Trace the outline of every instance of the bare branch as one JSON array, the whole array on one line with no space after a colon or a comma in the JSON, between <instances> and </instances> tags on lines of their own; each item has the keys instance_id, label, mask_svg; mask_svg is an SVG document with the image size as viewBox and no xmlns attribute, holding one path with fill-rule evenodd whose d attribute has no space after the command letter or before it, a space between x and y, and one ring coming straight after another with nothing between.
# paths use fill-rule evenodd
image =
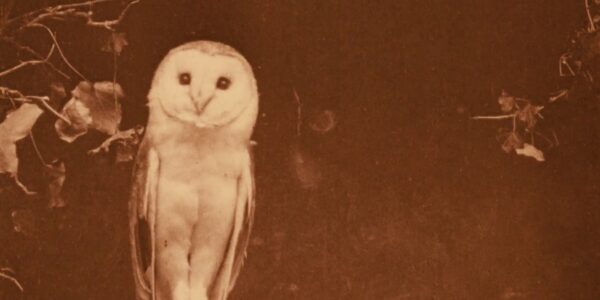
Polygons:
<instances>
[{"instance_id":1,"label":"bare branch","mask_svg":"<svg viewBox=\"0 0 600 300\"><path fill-rule=\"evenodd\" d=\"M30 54L38 60L42 60L42 55L30 47L21 44L15 40L11 38L7 37L0 37L3 41L8 43L14 47L18 49L26 52ZM69 76L59 69L52 63L48 60L46 60L45 63L47 65L54 71L58 74L67 79L71 79L70 76Z\"/></svg>"},{"instance_id":2,"label":"bare branch","mask_svg":"<svg viewBox=\"0 0 600 300\"><path fill-rule=\"evenodd\" d=\"M549 102L551 103L563 97L568 95L569 90L565 89L563 90L562 90L557 94L549 98Z\"/></svg>"},{"instance_id":3,"label":"bare branch","mask_svg":"<svg viewBox=\"0 0 600 300\"><path fill-rule=\"evenodd\" d=\"M64 121L69 125L71 125L71 121L63 115L57 111L51 106L49 104L49 98L45 96L44 97L36 96L26 96L27 99L36 100L36 103L39 103L45 108L58 118Z\"/></svg>"},{"instance_id":4,"label":"bare branch","mask_svg":"<svg viewBox=\"0 0 600 300\"><path fill-rule=\"evenodd\" d=\"M2 77L9 74L14 72L22 68L39 64L43 64L47 62L53 53L55 48L53 44L49 52L43 60L31 60L22 62L17 65L10 68L1 72L0 73L0 77Z\"/></svg>"},{"instance_id":5,"label":"bare branch","mask_svg":"<svg viewBox=\"0 0 600 300\"><path fill-rule=\"evenodd\" d=\"M93 0L91 1L81 2L79 3L65 4L42 8L13 18L7 21L5 24L6 27L12 26L20 21L27 25L31 23L36 23L41 21L45 18L54 16L58 14L59 15L67 11L72 11L76 9L88 8L94 5L104 3L115 2L119 0ZM43 15L43 19L39 17Z\"/></svg>"},{"instance_id":6,"label":"bare branch","mask_svg":"<svg viewBox=\"0 0 600 300\"><path fill-rule=\"evenodd\" d=\"M128 3L116 19L112 20L97 21L93 19L93 14L90 10L83 11L83 9L87 9L97 4L113 2L117 2L119 0L96 0L78 3L66 4L49 7L33 11L29 13L13 18L6 23L7 27L9 25L13 26L21 20L22 24L19 28L20 29L48 20L83 19L87 26L103 28L112 31L116 31L115 27L119 25L125 17L130 8L142 0L133 0Z\"/></svg>"},{"instance_id":7,"label":"bare branch","mask_svg":"<svg viewBox=\"0 0 600 300\"><path fill-rule=\"evenodd\" d=\"M88 81L86 77L79 72L70 62L66 57L63 52L59 44L55 34L54 34L50 28L43 24L39 23L34 23L29 25L31 27L39 27L45 29L48 33L52 39L54 44L56 47L61 57L67 66L74 72L83 79L83 80Z\"/></svg>"},{"instance_id":8,"label":"bare branch","mask_svg":"<svg viewBox=\"0 0 600 300\"><path fill-rule=\"evenodd\" d=\"M510 115L506 115L488 116L477 116L471 117L471 119L476 120L499 120L508 119L516 117L516 114L508 114Z\"/></svg>"},{"instance_id":9,"label":"bare branch","mask_svg":"<svg viewBox=\"0 0 600 300\"><path fill-rule=\"evenodd\" d=\"M590 0L585 0L585 6L589 24L588 30L590 31L588 32L592 32L596 31L596 29L593 18L591 12L591 7L589 1Z\"/></svg>"},{"instance_id":10,"label":"bare branch","mask_svg":"<svg viewBox=\"0 0 600 300\"><path fill-rule=\"evenodd\" d=\"M24 291L24 288L16 278L4 272L4 268L1 272L0 270L0 278L3 278L10 281L22 292Z\"/></svg>"},{"instance_id":11,"label":"bare branch","mask_svg":"<svg viewBox=\"0 0 600 300\"><path fill-rule=\"evenodd\" d=\"M12 101L28 103L37 103L42 106L47 110L58 118L64 121L71 126L70 120L57 111L49 105L49 98L46 96L29 96L23 95L20 91L7 88L4 87L0 87L0 99L6 99Z\"/></svg>"},{"instance_id":12,"label":"bare branch","mask_svg":"<svg viewBox=\"0 0 600 300\"><path fill-rule=\"evenodd\" d=\"M303 105L295 88L292 89L297 108L296 135L299 136L301 135L302 125L302 107Z\"/></svg>"}]
</instances>

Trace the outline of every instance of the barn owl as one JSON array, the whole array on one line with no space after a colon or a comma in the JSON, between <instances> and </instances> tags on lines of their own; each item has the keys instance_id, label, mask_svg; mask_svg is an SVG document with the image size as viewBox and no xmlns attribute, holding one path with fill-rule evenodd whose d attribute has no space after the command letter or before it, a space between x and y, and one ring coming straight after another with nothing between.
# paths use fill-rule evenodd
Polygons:
<instances>
[{"instance_id":1,"label":"barn owl","mask_svg":"<svg viewBox=\"0 0 600 300\"><path fill-rule=\"evenodd\" d=\"M247 246L254 213L254 186L250 144L250 139L258 112L258 96L256 83L251 67L245 58L231 47L217 42L197 41L185 44L171 50L160 63L153 78L148 96L149 117L145 135L140 145L134 168L134 179L129 206L130 220L130 238L137 299L182 300L224 300L233 287L240 270Z\"/></svg>"}]
</instances>

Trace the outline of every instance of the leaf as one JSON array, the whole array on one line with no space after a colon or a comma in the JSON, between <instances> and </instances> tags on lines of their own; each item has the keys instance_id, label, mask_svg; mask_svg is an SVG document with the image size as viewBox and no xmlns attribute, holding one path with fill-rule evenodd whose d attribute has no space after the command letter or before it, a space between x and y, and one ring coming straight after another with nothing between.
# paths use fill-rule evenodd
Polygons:
<instances>
[{"instance_id":1,"label":"leaf","mask_svg":"<svg viewBox=\"0 0 600 300\"><path fill-rule=\"evenodd\" d=\"M63 108L61 113L68 119L70 120L71 124L59 119L55 122L55 128L60 138L65 141L70 143L80 136L88 132L88 127L92 122L92 118L90 114L90 109L81 101L71 99Z\"/></svg>"},{"instance_id":2,"label":"leaf","mask_svg":"<svg viewBox=\"0 0 600 300\"><path fill-rule=\"evenodd\" d=\"M49 199L48 208L58 208L63 207L67 204L61 194L65 179L66 170L64 162L56 160L50 164L46 165L45 174L48 181L48 184L46 188L47 196Z\"/></svg>"},{"instance_id":3,"label":"leaf","mask_svg":"<svg viewBox=\"0 0 600 300\"><path fill-rule=\"evenodd\" d=\"M34 104L24 103L17 109L9 113L3 123L0 124L0 173L9 173L15 175L18 169L18 159L16 151L16 142L26 137L30 132L36 121L43 112L41 108Z\"/></svg>"},{"instance_id":4,"label":"leaf","mask_svg":"<svg viewBox=\"0 0 600 300\"><path fill-rule=\"evenodd\" d=\"M114 84L111 82L101 82L93 83L82 81L78 85L72 92L72 97L63 108L62 113L71 121L71 125L62 120L57 120L55 126L60 138L70 143L80 136L86 133L88 129L94 129L109 135L114 135L118 130L122 115L120 101L124 96L123 92L119 84Z\"/></svg>"},{"instance_id":5,"label":"leaf","mask_svg":"<svg viewBox=\"0 0 600 300\"><path fill-rule=\"evenodd\" d=\"M126 38L126 33L118 32L112 32L105 44L102 48L102 52L103 51L111 53L115 53L116 55L120 55L123 50L128 44L128 42Z\"/></svg>"},{"instance_id":6,"label":"leaf","mask_svg":"<svg viewBox=\"0 0 600 300\"><path fill-rule=\"evenodd\" d=\"M505 112L509 112L513 110L515 106L515 98L507 93L504 89L498 99L498 102L502 111Z\"/></svg>"},{"instance_id":7,"label":"leaf","mask_svg":"<svg viewBox=\"0 0 600 300\"><path fill-rule=\"evenodd\" d=\"M514 132L510 132L501 147L507 153L509 153L515 149L523 147L523 142L521 138L518 133Z\"/></svg>"},{"instance_id":8,"label":"leaf","mask_svg":"<svg viewBox=\"0 0 600 300\"><path fill-rule=\"evenodd\" d=\"M514 149L518 155L522 155L524 156L533 158L538 161L541 162L545 161L544 155L542 151L541 151L531 144L525 143L522 148L518 149Z\"/></svg>"},{"instance_id":9,"label":"leaf","mask_svg":"<svg viewBox=\"0 0 600 300\"><path fill-rule=\"evenodd\" d=\"M536 124L537 124L539 111L541 111L542 107L529 104L528 103L525 107L518 112L518 119L526 124L526 128L530 130L534 128Z\"/></svg>"}]
</instances>

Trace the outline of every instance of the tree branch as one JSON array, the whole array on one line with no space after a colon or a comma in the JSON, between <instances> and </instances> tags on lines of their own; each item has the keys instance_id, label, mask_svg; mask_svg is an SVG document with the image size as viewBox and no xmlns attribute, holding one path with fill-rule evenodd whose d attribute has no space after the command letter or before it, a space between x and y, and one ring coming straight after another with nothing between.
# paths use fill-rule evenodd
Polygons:
<instances>
[{"instance_id":1,"label":"tree branch","mask_svg":"<svg viewBox=\"0 0 600 300\"><path fill-rule=\"evenodd\" d=\"M34 27L39 27L45 29L48 33L52 39L54 44L56 47L62 59L69 68L85 81L89 81L86 77L79 72L70 62L66 57L63 52L59 44L55 34L54 34L50 28L43 24L39 23L34 23L27 26Z\"/></svg>"},{"instance_id":2,"label":"tree branch","mask_svg":"<svg viewBox=\"0 0 600 300\"><path fill-rule=\"evenodd\" d=\"M588 32L592 32L596 31L596 29L593 18L591 12L591 7L589 1L590 0L585 0L585 6L589 24L588 30L590 31Z\"/></svg>"},{"instance_id":3,"label":"tree branch","mask_svg":"<svg viewBox=\"0 0 600 300\"><path fill-rule=\"evenodd\" d=\"M70 120L57 111L49 105L49 98L46 96L29 96L23 95L20 91L7 88L3 87L0 87L0 99L4 99L13 101L31 103L37 103L42 106L52 114L58 118L64 121L71 126Z\"/></svg>"},{"instance_id":4,"label":"tree branch","mask_svg":"<svg viewBox=\"0 0 600 300\"><path fill-rule=\"evenodd\" d=\"M3 278L10 281L22 292L24 291L24 288L16 278L4 272L6 268L2 268L4 269L0 270L0 278Z\"/></svg>"},{"instance_id":5,"label":"tree branch","mask_svg":"<svg viewBox=\"0 0 600 300\"><path fill-rule=\"evenodd\" d=\"M15 40L11 38L7 37L0 37L2 41L6 42L14 47L18 49L26 52L30 54L38 60L42 60L42 55L30 47L21 44ZM45 64L49 66L52 70L66 79L71 79L70 76L69 76L59 69L52 63L49 61L45 61Z\"/></svg>"},{"instance_id":6,"label":"tree branch","mask_svg":"<svg viewBox=\"0 0 600 300\"><path fill-rule=\"evenodd\" d=\"M1 72L0 73L0 77L2 77L9 74L14 72L20 69L28 66L32 66L34 65L47 63L49 59L53 53L55 48L55 45L53 44L49 52L43 60L31 60L22 62L17 65L10 68Z\"/></svg>"},{"instance_id":7,"label":"tree branch","mask_svg":"<svg viewBox=\"0 0 600 300\"><path fill-rule=\"evenodd\" d=\"M508 114L510 115L506 115L488 116L477 116L471 117L471 119L476 120L500 120L513 118L517 115L515 114Z\"/></svg>"},{"instance_id":8,"label":"tree branch","mask_svg":"<svg viewBox=\"0 0 600 300\"><path fill-rule=\"evenodd\" d=\"M296 135L299 136L301 135L302 125L302 107L303 105L295 88L292 89L297 108L297 112L296 129Z\"/></svg>"}]
</instances>

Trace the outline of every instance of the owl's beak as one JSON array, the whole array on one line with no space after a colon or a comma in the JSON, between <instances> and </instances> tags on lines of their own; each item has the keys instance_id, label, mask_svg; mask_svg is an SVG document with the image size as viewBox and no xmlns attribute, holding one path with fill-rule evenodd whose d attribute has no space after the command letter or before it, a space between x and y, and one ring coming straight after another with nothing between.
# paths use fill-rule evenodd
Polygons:
<instances>
[{"instance_id":1,"label":"owl's beak","mask_svg":"<svg viewBox=\"0 0 600 300\"><path fill-rule=\"evenodd\" d=\"M199 95L195 97L192 98L193 102L196 109L197 114L202 114L207 105L211 102L213 98L213 94L211 93L210 95L204 96L205 97Z\"/></svg>"}]
</instances>

